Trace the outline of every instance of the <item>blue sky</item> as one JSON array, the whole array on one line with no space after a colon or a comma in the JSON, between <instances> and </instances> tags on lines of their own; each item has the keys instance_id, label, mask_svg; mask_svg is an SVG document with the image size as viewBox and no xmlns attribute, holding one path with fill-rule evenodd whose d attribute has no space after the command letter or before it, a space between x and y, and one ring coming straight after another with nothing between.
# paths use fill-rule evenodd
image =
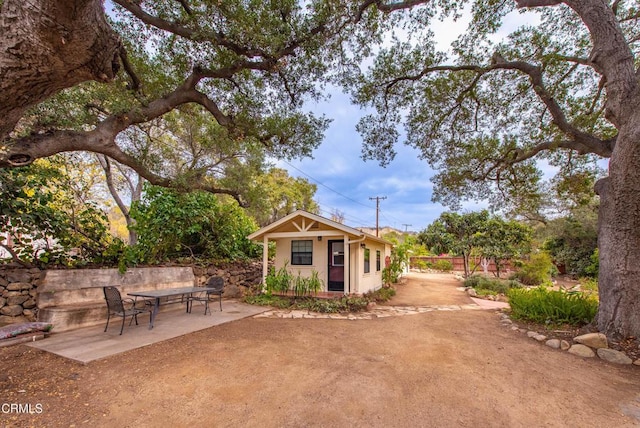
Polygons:
<instances>
[{"instance_id":1,"label":"blue sky","mask_svg":"<svg viewBox=\"0 0 640 428\"><path fill-rule=\"evenodd\" d=\"M391 226L401 230L420 231L446 210L442 205L431 203L432 185L429 179L434 174L426 162L417 159L418 152L411 148L400 144L397 147L398 154L387 168L380 167L376 161L364 161L361 157L362 139L355 129L356 123L366 112L350 103L349 96L336 90L329 100L308 107L316 114L324 114L333 120L320 147L314 153L313 158L289 162L277 162L278 166L287 170L291 176L305 178L319 186L315 197L321 208L321 215L328 217L336 210L344 213L346 224L352 226L375 226L376 210L376 202L368 198L379 196L388 198L380 201L380 226Z\"/></svg>"},{"instance_id":2,"label":"blue sky","mask_svg":"<svg viewBox=\"0 0 640 428\"><path fill-rule=\"evenodd\" d=\"M376 204L369 197L386 196L380 203L380 226L391 226L400 230L421 231L448 209L443 206L432 202L432 184L430 180L434 173L426 162L419 159L417 150L400 143L396 145L397 157L385 168L380 167L376 161L364 161L361 157L362 139L355 129L357 123L367 112L351 104L349 96L336 89L329 100L308 107L316 114L324 114L333 120L320 147L314 153L313 158L287 163L278 161L277 166L286 169L291 176L306 178L319 186L315 197L321 208L321 215L328 217L337 209L345 214L345 224L355 227L361 226L374 227L376 219ZM457 21L436 22L430 29L437 35L437 48L444 51L467 26L470 19L469 14L465 14ZM508 15L503 28L504 33L498 33L497 39L522 23L534 18L516 12ZM463 203L463 210L479 209L485 204Z\"/></svg>"},{"instance_id":3,"label":"blue sky","mask_svg":"<svg viewBox=\"0 0 640 428\"><path fill-rule=\"evenodd\" d=\"M277 162L277 166L286 169L291 176L306 178L317 185L316 201L320 204L321 215L329 217L335 209L344 213L346 225L355 226L375 227L376 211L375 202L368 198L377 196L387 196L380 204L380 226L391 226L400 230L421 231L448 209L431 201L433 188L430 178L435 174L426 162L419 159L417 150L400 143L396 145L397 157L385 168L380 167L376 161L364 161L361 157L362 138L355 130L356 122L368 112L351 104L349 96L336 89L329 100L307 107L317 114L324 114L333 121L325 134L324 141L314 153L313 158L289 162ZM435 22L430 28L436 35L437 49L446 51L452 41L465 30L470 20L470 15L466 12L456 21ZM505 17L501 29L491 38L495 43L524 24L535 24L540 21L537 11L512 11ZM482 201L475 202L462 202L463 211L480 210L488 205ZM543 161L539 165L546 179L555 175L556 170ZM599 161L600 167L607 170L607 159Z\"/></svg>"}]
</instances>

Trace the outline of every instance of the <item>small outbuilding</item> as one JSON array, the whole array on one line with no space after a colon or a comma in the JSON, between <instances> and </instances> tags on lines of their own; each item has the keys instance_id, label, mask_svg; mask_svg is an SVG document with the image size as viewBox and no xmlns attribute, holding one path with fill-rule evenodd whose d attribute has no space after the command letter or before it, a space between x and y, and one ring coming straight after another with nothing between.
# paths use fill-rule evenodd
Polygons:
<instances>
[{"instance_id":1,"label":"small outbuilding","mask_svg":"<svg viewBox=\"0 0 640 428\"><path fill-rule=\"evenodd\" d=\"M276 270L287 265L291 274L309 277L315 271L324 284L323 291L360 295L383 287L382 271L391 255L392 244L386 240L309 212L298 210L263 228L249 235L248 239L263 243L263 282L268 274L269 242L274 242L276 247L275 262Z\"/></svg>"}]
</instances>

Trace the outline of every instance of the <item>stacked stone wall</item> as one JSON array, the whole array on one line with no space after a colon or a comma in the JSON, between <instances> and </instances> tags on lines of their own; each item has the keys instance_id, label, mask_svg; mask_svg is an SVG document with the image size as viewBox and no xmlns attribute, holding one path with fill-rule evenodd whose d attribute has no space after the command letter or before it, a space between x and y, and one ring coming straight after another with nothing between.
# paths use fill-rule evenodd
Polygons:
<instances>
[{"instance_id":1,"label":"stacked stone wall","mask_svg":"<svg viewBox=\"0 0 640 428\"><path fill-rule=\"evenodd\" d=\"M38 288L47 272L36 268L26 268L10 265L0 265L0 325L33 321L37 321L38 309ZM225 287L224 298L240 298L252 288L260 284L262 277L262 263L255 261L235 261L231 262L220 262L207 266L192 266L195 279L195 285L204 285L210 276L221 276L225 281ZM77 270L73 273L77 274Z\"/></svg>"},{"instance_id":2,"label":"stacked stone wall","mask_svg":"<svg viewBox=\"0 0 640 428\"><path fill-rule=\"evenodd\" d=\"M22 322L36 321L37 316L37 288L43 276L43 271L36 268L25 268L10 265L0 267L0 325Z\"/></svg>"},{"instance_id":3,"label":"stacked stone wall","mask_svg":"<svg viewBox=\"0 0 640 428\"><path fill-rule=\"evenodd\" d=\"M248 292L251 288L256 287L262 282L262 262L252 261L235 261L233 262L221 262L205 267L194 267L194 275L196 279L196 285L204 285L210 276L219 276L223 278L225 283L225 290L223 296L227 298L236 298L241 297Z\"/></svg>"}]
</instances>

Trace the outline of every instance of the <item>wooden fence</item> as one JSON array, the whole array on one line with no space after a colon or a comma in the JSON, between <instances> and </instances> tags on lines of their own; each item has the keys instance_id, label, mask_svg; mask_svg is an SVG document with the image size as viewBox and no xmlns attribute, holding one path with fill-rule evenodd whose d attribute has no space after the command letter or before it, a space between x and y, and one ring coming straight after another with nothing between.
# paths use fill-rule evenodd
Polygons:
<instances>
[{"instance_id":1,"label":"wooden fence","mask_svg":"<svg viewBox=\"0 0 640 428\"><path fill-rule=\"evenodd\" d=\"M413 270L419 268L417 261L422 261L431 266L440 260L446 260L452 263L454 271L464 272L464 261L462 256L414 256L410 258L410 266ZM475 273L481 273L484 271L480 263L481 262L480 258L475 257L471 257L469 263L471 272L475 269ZM509 262L505 262L502 266L501 273L503 274L511 272L515 269ZM496 267L494 262L490 261L487 271L492 273L496 272Z\"/></svg>"}]
</instances>

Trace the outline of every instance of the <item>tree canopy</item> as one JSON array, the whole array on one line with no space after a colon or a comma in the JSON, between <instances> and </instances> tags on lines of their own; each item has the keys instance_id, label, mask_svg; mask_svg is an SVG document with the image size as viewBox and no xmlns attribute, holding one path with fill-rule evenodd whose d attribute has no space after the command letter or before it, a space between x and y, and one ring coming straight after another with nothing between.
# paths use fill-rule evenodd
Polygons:
<instances>
[{"instance_id":1,"label":"tree canopy","mask_svg":"<svg viewBox=\"0 0 640 428\"><path fill-rule=\"evenodd\" d=\"M320 96L316 85L324 80L328 62L318 60L326 41L336 33L341 22L338 15L323 2L312 2L306 8L294 1L174 2L135 2L115 0L115 9L107 15L100 0L39 1L37 5L14 0L2 2L0 20L3 37L0 44L0 90L5 100L0 108L0 167L28 165L35 159L61 152L83 150L99 153L133 169L153 184L178 188L199 189L239 196L238 189L219 182L218 177L206 168L207 162L198 151L190 153L182 169L166 168L167 153L160 153L160 158L142 152L121 134L131 127L148 123L188 104L199 105L214 122L207 132L208 147L258 146L269 155L288 158L307 155L319 144L328 120L301 110L303 100ZM195 110L191 108L186 114L188 118Z\"/></svg>"},{"instance_id":2,"label":"tree canopy","mask_svg":"<svg viewBox=\"0 0 640 428\"><path fill-rule=\"evenodd\" d=\"M605 20L632 44L620 46L621 54L632 56L629 48L638 49L638 11L632 2L616 2L614 11L601 2L551 2L558 7L528 10L529 23L498 39L495 33L506 32L502 21L519 7L542 6L539 2L445 2L440 11L429 1L394 2L395 9L410 10L396 20L404 25L386 48L382 48L371 67L359 76L352 92L356 103L373 107L376 112L362 118L358 127L366 143L362 154L387 165L395 155L394 145L406 134L405 143L419 150L421 156L436 170L434 199L452 208L458 208L464 199L489 200L493 208L517 210L528 205L540 206L549 190L565 197L590 192L593 178L603 176L595 160L610 157L617 138L616 124L612 116L612 98L607 96L605 83L614 81L605 74L604 57L597 56L606 46L594 46L594 36L589 30L604 25ZM427 29L438 18L459 16L464 10L472 14L468 30L454 41L450 52L436 50L436 35ZM543 186L543 173L540 168L549 165L558 169L551 188ZM583 12L587 3L600 3L597 19ZM633 61L627 61L628 71L633 72Z\"/></svg>"},{"instance_id":3,"label":"tree canopy","mask_svg":"<svg viewBox=\"0 0 640 428\"><path fill-rule=\"evenodd\" d=\"M488 200L494 210L537 212L551 191L559 195L578 195L595 179L600 202L598 239L599 253L599 294L598 329L612 336L640 335L640 312L636 309L640 298L640 271L631 267L631 260L640 260L640 84L639 80L640 14L637 2L590 0L441 1L413 0L388 2L372 0L363 2L363 14L378 9L391 28L398 30L386 46L382 47L369 69L346 80L356 103L372 107L375 112L362 118L358 127L365 141L363 155L386 164L394 157L394 145L406 134L405 142L419 150L422 157L437 171L434 179L434 199L454 209L465 199ZM450 52L438 52L430 24L441 17L460 17L464 11L472 14L468 30L453 43ZM534 14L531 24L512 29L505 22L517 10ZM543 185L544 165L558 168L551 187ZM597 159L609 159L607 177L593 163Z\"/></svg>"},{"instance_id":4,"label":"tree canopy","mask_svg":"<svg viewBox=\"0 0 640 428\"><path fill-rule=\"evenodd\" d=\"M104 261L110 257L107 250L115 241L108 232L107 216L91 201L82 200L80 192L72 186L76 180L68 173L65 160L58 156L38 162L29 168L20 168L5 170L0 170L0 247L10 254L10 260L29 266L33 265L54 264L64 265L85 263L89 261Z\"/></svg>"}]
</instances>

